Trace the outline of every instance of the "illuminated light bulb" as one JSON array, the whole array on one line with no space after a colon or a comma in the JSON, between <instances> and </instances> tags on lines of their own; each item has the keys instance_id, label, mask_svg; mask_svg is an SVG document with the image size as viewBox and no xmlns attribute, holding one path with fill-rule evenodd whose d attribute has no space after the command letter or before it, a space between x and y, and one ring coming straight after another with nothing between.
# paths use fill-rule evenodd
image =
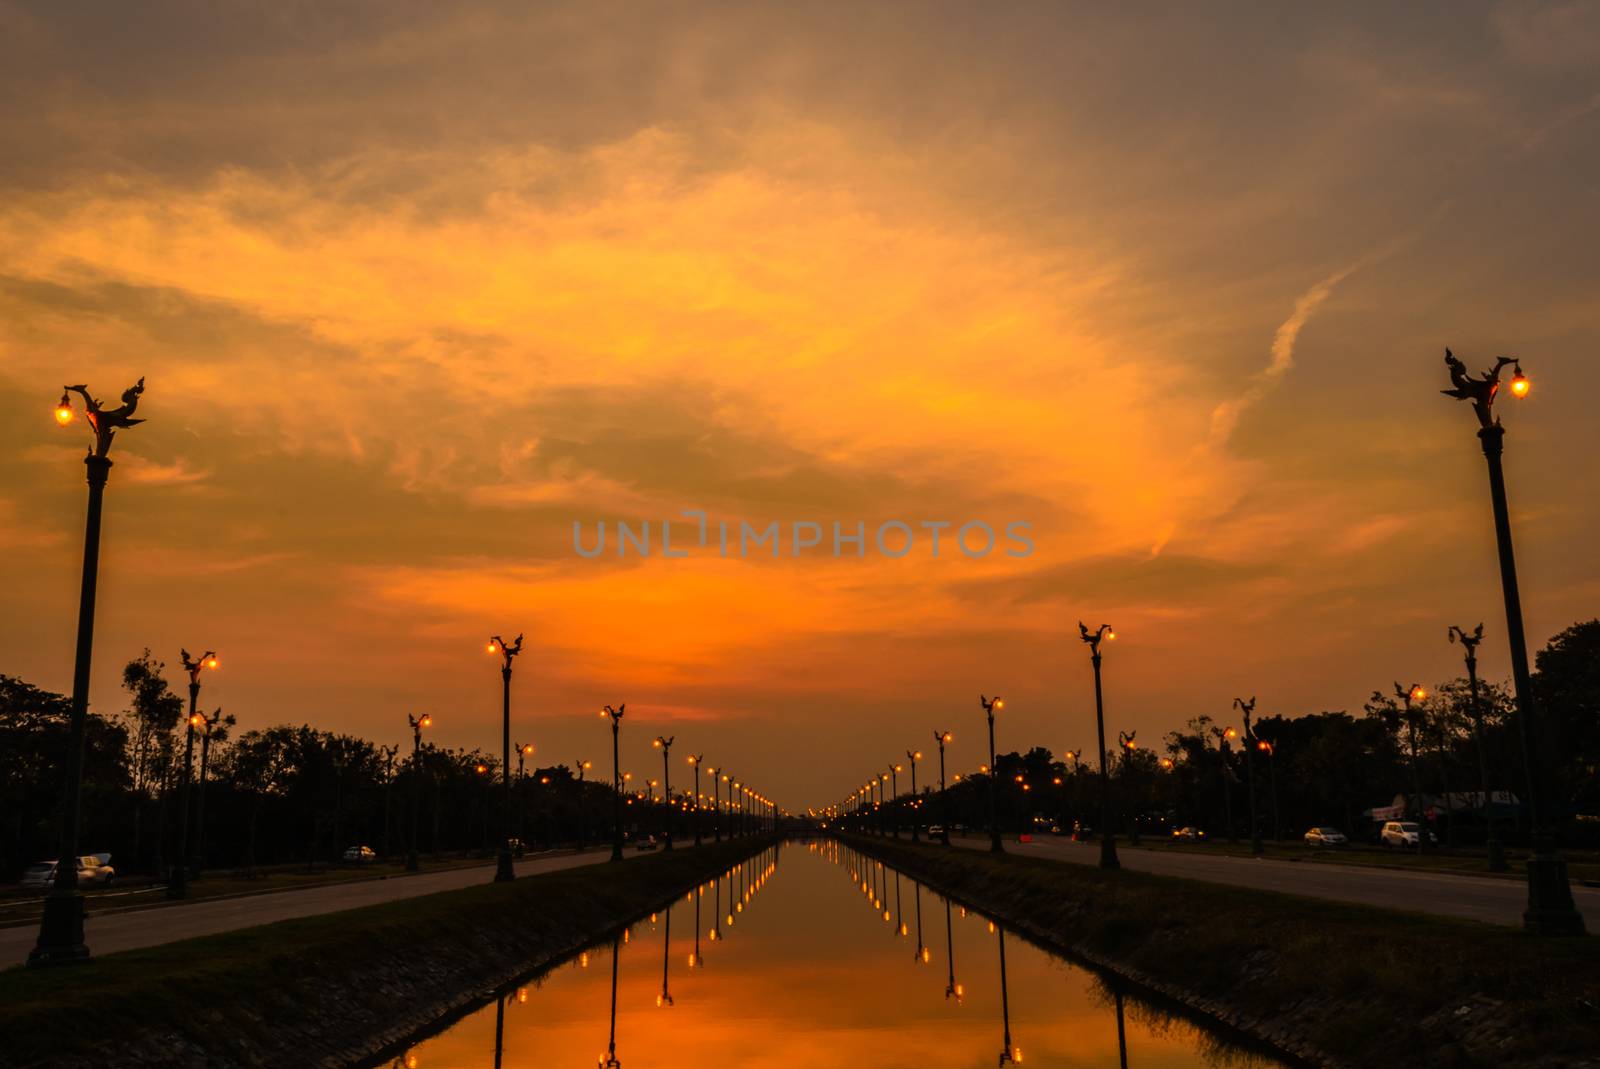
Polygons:
<instances>
[{"instance_id":1,"label":"illuminated light bulb","mask_svg":"<svg viewBox=\"0 0 1600 1069\"><path fill-rule=\"evenodd\" d=\"M59 425L64 427L73 421L75 414L70 402L69 396L65 391L55 410L55 417Z\"/></svg>"},{"instance_id":2,"label":"illuminated light bulb","mask_svg":"<svg viewBox=\"0 0 1600 1069\"><path fill-rule=\"evenodd\" d=\"M526 987L518 987L516 995L518 1003L525 1004L528 1000L528 991Z\"/></svg>"},{"instance_id":3,"label":"illuminated light bulb","mask_svg":"<svg viewBox=\"0 0 1600 1069\"><path fill-rule=\"evenodd\" d=\"M1531 388L1531 382L1523 373L1518 364L1510 381L1510 389L1514 396L1521 398L1527 396Z\"/></svg>"},{"instance_id":4,"label":"illuminated light bulb","mask_svg":"<svg viewBox=\"0 0 1600 1069\"><path fill-rule=\"evenodd\" d=\"M219 660L215 657L210 657L206 663L206 667L213 669L217 669L219 666Z\"/></svg>"},{"instance_id":5,"label":"illuminated light bulb","mask_svg":"<svg viewBox=\"0 0 1600 1069\"><path fill-rule=\"evenodd\" d=\"M496 648L496 644L491 640L487 645L487 652L495 652Z\"/></svg>"}]
</instances>

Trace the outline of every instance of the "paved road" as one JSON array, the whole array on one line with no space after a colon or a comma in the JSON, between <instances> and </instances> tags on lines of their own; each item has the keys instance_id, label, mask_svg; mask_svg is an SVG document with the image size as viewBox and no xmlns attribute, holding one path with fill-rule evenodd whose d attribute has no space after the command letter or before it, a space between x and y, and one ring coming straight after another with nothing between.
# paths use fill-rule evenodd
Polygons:
<instances>
[{"instance_id":1,"label":"paved road","mask_svg":"<svg viewBox=\"0 0 1600 1069\"><path fill-rule=\"evenodd\" d=\"M1527 888L1523 881L1350 865L1321 864L1197 853L1126 848L1119 850L1119 860L1126 869L1297 895L1502 924L1521 926ZM1014 854L1041 856L1089 865L1098 865L1100 844L1053 837L1024 844L1008 838L1004 847ZM1592 932L1600 928L1600 889L1573 886L1577 906ZM952 844L974 849L988 849L986 838L952 838Z\"/></svg>"},{"instance_id":2,"label":"paved road","mask_svg":"<svg viewBox=\"0 0 1600 1069\"><path fill-rule=\"evenodd\" d=\"M294 918L328 913L481 884L492 878L492 864L387 878L341 883L232 898L201 900L186 904L95 916L92 911L86 923L86 939L95 955L140 948ZM609 847L584 852L525 859L515 865L518 877L587 865L609 859ZM24 963L35 942L38 927L27 925L0 929L0 968Z\"/></svg>"}]
</instances>

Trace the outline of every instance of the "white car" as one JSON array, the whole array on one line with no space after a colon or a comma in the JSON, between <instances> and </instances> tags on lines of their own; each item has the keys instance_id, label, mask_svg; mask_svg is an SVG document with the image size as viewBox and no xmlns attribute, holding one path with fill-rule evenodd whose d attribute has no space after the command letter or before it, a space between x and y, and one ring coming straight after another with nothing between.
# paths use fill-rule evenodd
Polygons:
<instances>
[{"instance_id":1,"label":"white car","mask_svg":"<svg viewBox=\"0 0 1600 1069\"><path fill-rule=\"evenodd\" d=\"M375 861L377 857L376 853L372 848L362 845L357 845L349 848L343 852L342 858L345 863L361 864Z\"/></svg>"},{"instance_id":2,"label":"white car","mask_svg":"<svg viewBox=\"0 0 1600 1069\"><path fill-rule=\"evenodd\" d=\"M1304 842L1310 846L1337 846L1344 845L1349 841L1343 833L1332 827L1313 827L1304 834Z\"/></svg>"},{"instance_id":3,"label":"white car","mask_svg":"<svg viewBox=\"0 0 1600 1069\"><path fill-rule=\"evenodd\" d=\"M115 870L108 863L110 854L81 856L78 860L78 883L80 887L111 884L115 877ZM53 889L56 880L58 861L52 860L30 866L23 874L20 885L26 889L47 890Z\"/></svg>"},{"instance_id":4,"label":"white car","mask_svg":"<svg viewBox=\"0 0 1600 1069\"><path fill-rule=\"evenodd\" d=\"M1429 834L1429 842L1434 841L1430 833L1425 832L1418 823L1408 821L1391 821L1385 823L1381 830L1379 840L1381 845L1387 848L1419 848L1424 834Z\"/></svg>"}]
</instances>

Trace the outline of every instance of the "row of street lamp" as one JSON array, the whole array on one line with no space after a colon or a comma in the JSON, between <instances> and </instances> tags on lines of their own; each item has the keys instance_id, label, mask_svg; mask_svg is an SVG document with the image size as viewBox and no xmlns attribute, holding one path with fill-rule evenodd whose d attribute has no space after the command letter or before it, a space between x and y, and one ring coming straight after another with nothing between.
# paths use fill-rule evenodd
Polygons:
<instances>
[{"instance_id":1,"label":"row of street lamp","mask_svg":"<svg viewBox=\"0 0 1600 1069\"><path fill-rule=\"evenodd\" d=\"M1479 423L1478 435L1487 464L1515 693L1530 796L1528 800L1534 852L1528 863L1528 897L1523 926L1532 933L1546 935L1582 934L1585 926L1572 898L1565 860L1559 854L1549 822L1550 805L1548 780L1535 765L1543 753L1539 746L1540 720L1531 684L1502 465L1504 428L1491 409L1501 387L1500 373L1509 364L1514 370L1507 384L1514 398L1527 397L1531 385L1516 359L1502 357L1484 374L1472 376L1448 348L1444 356L1452 387L1441 393L1471 403ZM1107 623L1092 631L1080 621L1080 638L1089 647L1094 674L1100 786L1100 866L1107 869L1120 868L1114 832L1118 816L1108 768L1101 666L1103 642L1117 638ZM1243 717L1253 854L1263 853L1255 796L1254 762L1248 758L1250 745L1272 757L1271 744L1254 736L1251 725L1256 699L1234 699ZM1482 637L1482 624L1470 635L1460 627L1449 628L1449 638L1465 647L1486 807L1489 801L1476 668L1476 648ZM988 809L991 852L1003 851L996 816L994 723L1003 700L980 696L989 732ZM860 812L889 776L881 773L827 812ZM1412 703L1427 696L1422 686L1396 684L1396 692L1409 715ZM1504 867L1503 851L1491 823L1489 842L1489 867ZM941 803L944 813L944 840L948 844L948 808L944 804L943 747L949 733L936 732L941 748ZM1118 739L1124 753L1136 748L1130 732ZM1413 775L1415 781L1415 718L1407 716L1412 733ZM1230 727L1218 740L1225 747L1236 735ZM1413 800L1420 800L1420 783L1413 782ZM1136 825L1129 838L1137 842Z\"/></svg>"}]
</instances>

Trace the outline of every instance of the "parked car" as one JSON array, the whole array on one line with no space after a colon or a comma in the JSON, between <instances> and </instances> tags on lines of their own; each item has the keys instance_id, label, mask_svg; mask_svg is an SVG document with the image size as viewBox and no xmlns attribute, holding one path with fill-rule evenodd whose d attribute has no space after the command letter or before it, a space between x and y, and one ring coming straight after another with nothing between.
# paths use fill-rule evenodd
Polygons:
<instances>
[{"instance_id":1,"label":"parked car","mask_svg":"<svg viewBox=\"0 0 1600 1069\"><path fill-rule=\"evenodd\" d=\"M1197 842L1206 839L1206 833L1194 826L1186 826L1172 830L1171 835L1175 839L1192 842Z\"/></svg>"},{"instance_id":2,"label":"parked car","mask_svg":"<svg viewBox=\"0 0 1600 1069\"><path fill-rule=\"evenodd\" d=\"M1079 821L1075 821L1071 833L1071 839L1074 841L1082 842L1091 840L1094 836L1093 828Z\"/></svg>"},{"instance_id":3,"label":"parked car","mask_svg":"<svg viewBox=\"0 0 1600 1069\"><path fill-rule=\"evenodd\" d=\"M377 853L371 848L364 845L357 845L349 848L343 852L342 859L345 863L362 864L373 862L377 859Z\"/></svg>"},{"instance_id":4,"label":"parked car","mask_svg":"<svg viewBox=\"0 0 1600 1069\"><path fill-rule=\"evenodd\" d=\"M1304 842L1310 846L1338 846L1345 845L1348 841L1347 837L1336 828L1320 826L1309 829L1304 836Z\"/></svg>"},{"instance_id":5,"label":"parked car","mask_svg":"<svg viewBox=\"0 0 1600 1069\"><path fill-rule=\"evenodd\" d=\"M1428 843L1436 843L1437 839L1431 832L1424 829L1416 822L1408 821L1391 821L1385 823L1380 831L1379 840L1380 844L1387 848L1418 848L1422 842L1422 837L1426 834Z\"/></svg>"},{"instance_id":6,"label":"parked car","mask_svg":"<svg viewBox=\"0 0 1600 1069\"><path fill-rule=\"evenodd\" d=\"M110 858L109 854L79 856L77 866L79 887L110 885L115 877L115 869L108 864ZM53 888L56 880L58 861L52 860L30 866L23 874L20 885L25 888L48 891Z\"/></svg>"},{"instance_id":7,"label":"parked car","mask_svg":"<svg viewBox=\"0 0 1600 1069\"><path fill-rule=\"evenodd\" d=\"M637 839L635 843L636 848L641 851L648 851L657 849L658 845L657 839L653 834L649 834Z\"/></svg>"},{"instance_id":8,"label":"parked car","mask_svg":"<svg viewBox=\"0 0 1600 1069\"><path fill-rule=\"evenodd\" d=\"M930 839L937 838L942 838L944 834L944 829L942 825L938 824L933 824L928 827L927 834Z\"/></svg>"}]
</instances>

